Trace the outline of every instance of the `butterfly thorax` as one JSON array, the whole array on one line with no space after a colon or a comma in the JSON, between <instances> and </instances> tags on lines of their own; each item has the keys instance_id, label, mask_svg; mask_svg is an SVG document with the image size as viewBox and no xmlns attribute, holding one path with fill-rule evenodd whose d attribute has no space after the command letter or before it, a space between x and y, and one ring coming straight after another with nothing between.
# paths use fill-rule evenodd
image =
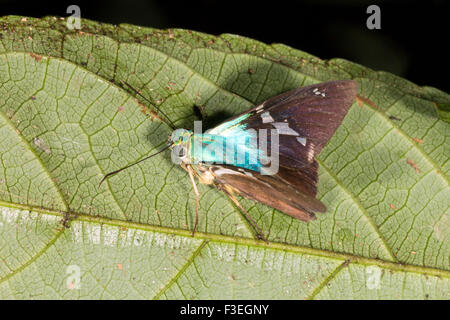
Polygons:
<instances>
[{"instance_id":1,"label":"butterfly thorax","mask_svg":"<svg viewBox=\"0 0 450 320\"><path fill-rule=\"evenodd\" d=\"M173 154L177 159L179 163L190 164L194 166L199 165L219 165L224 164L259 172L262 165L260 161L263 154L256 144L256 137L253 132L247 132L243 130L235 134L226 136L207 132L198 134L185 129L177 129L172 134L169 141L172 145Z\"/></svg>"},{"instance_id":2,"label":"butterfly thorax","mask_svg":"<svg viewBox=\"0 0 450 320\"><path fill-rule=\"evenodd\" d=\"M209 133L198 134L185 129L177 129L172 134L169 140L172 151L172 159L179 164L185 169L192 168L199 180L203 184L213 184L216 176L215 171L223 165L228 165L248 170L257 171L261 168L261 164L258 159L259 154L256 146L249 142L251 137L247 137L245 132L241 132L239 135L225 136Z\"/></svg>"}]
</instances>

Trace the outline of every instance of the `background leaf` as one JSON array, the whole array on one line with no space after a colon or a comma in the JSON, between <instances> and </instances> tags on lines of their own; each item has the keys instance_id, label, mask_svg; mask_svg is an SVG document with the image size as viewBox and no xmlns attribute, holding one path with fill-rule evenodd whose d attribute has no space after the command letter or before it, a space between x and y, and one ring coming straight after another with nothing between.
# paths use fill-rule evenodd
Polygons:
<instances>
[{"instance_id":1,"label":"background leaf","mask_svg":"<svg viewBox=\"0 0 450 320\"><path fill-rule=\"evenodd\" d=\"M449 125L438 117L438 106L448 105L449 95L431 87L419 87L394 75L374 71L341 59L325 61L280 44L268 45L234 35L213 36L185 30L158 30L126 25L114 26L82 20L82 30L69 30L63 18L38 19L9 16L0 19L0 208L0 298L125 298L188 299L206 298L296 299L385 298L448 299L450 290L450 248ZM98 189L98 183L104 174L144 157L158 149L166 142L170 129L147 104L114 84L124 79L167 113L179 127L192 128L193 120L201 116L210 126L269 97L296 87L328 80L351 78L359 82L359 94L343 124L319 156L320 169L319 198L328 206L328 212L312 223L303 223L263 205L244 200L243 204L268 236L270 245L256 241L247 223L223 195L209 186L200 186L201 198L199 232L191 238L195 204L193 191L185 172L172 164L168 153L153 158L108 180ZM63 228L61 221L67 214L73 218L69 228Z\"/></svg>"}]
</instances>

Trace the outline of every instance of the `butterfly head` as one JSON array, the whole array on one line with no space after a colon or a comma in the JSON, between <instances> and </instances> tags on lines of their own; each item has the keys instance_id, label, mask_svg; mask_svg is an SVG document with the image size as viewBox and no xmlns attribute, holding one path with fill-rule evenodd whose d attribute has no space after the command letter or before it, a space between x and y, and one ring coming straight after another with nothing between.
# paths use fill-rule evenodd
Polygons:
<instances>
[{"instance_id":1,"label":"butterfly head","mask_svg":"<svg viewBox=\"0 0 450 320\"><path fill-rule=\"evenodd\" d=\"M178 129L173 132L169 138L168 143L169 146L172 150L172 154L173 158L172 159L175 163L184 162L188 161L188 152L190 141L190 137L192 136L192 132L188 130L184 129Z\"/></svg>"},{"instance_id":2,"label":"butterfly head","mask_svg":"<svg viewBox=\"0 0 450 320\"><path fill-rule=\"evenodd\" d=\"M177 129L176 131L175 129L169 138L169 139L168 143L173 146L182 145L186 144L189 140L189 139L192 134L192 132L188 130L184 129Z\"/></svg>"}]
</instances>

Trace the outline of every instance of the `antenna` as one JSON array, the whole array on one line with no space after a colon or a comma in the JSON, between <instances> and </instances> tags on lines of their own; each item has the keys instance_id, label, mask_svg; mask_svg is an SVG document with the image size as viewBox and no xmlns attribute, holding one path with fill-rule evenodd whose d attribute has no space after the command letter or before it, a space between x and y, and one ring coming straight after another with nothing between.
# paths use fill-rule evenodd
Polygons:
<instances>
[{"instance_id":1,"label":"antenna","mask_svg":"<svg viewBox=\"0 0 450 320\"><path fill-rule=\"evenodd\" d=\"M169 145L165 147L161 150L155 153L144 158L126 166L114 171L107 173L102 179L99 183L98 188L99 188L104 181L109 177L114 175L124 170L129 168L146 160L161 153L171 147L172 144Z\"/></svg>"},{"instance_id":2,"label":"antenna","mask_svg":"<svg viewBox=\"0 0 450 320\"><path fill-rule=\"evenodd\" d=\"M176 128L176 127L172 121L170 119L159 107L155 105L147 98L140 93L138 91L125 81L120 80L118 81L130 88L133 92L141 97L155 108L168 120L169 124L174 131Z\"/></svg>"}]
</instances>

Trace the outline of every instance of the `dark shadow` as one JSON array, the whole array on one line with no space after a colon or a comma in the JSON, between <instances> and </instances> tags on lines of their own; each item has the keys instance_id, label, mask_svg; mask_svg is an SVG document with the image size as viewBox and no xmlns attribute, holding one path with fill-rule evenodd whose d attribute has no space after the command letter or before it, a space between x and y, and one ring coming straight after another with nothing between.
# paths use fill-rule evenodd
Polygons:
<instances>
[{"instance_id":1,"label":"dark shadow","mask_svg":"<svg viewBox=\"0 0 450 320\"><path fill-rule=\"evenodd\" d=\"M235 115L231 112L223 110L224 111L219 111L206 118L205 119L203 125L203 130L205 131L214 127L224 122L228 119Z\"/></svg>"},{"instance_id":2,"label":"dark shadow","mask_svg":"<svg viewBox=\"0 0 450 320\"><path fill-rule=\"evenodd\" d=\"M193 112L195 117L199 120L204 121L204 116L202 112L202 108L201 107L197 105L193 105Z\"/></svg>"}]
</instances>

